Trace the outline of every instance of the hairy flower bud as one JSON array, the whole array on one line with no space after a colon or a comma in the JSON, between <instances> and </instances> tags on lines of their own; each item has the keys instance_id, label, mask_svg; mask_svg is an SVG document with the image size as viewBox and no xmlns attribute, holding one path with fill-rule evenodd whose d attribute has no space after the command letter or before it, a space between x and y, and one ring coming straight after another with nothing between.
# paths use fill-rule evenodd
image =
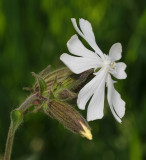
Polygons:
<instances>
[{"instance_id":1,"label":"hairy flower bud","mask_svg":"<svg viewBox=\"0 0 146 160\"><path fill-rule=\"evenodd\" d=\"M64 77L65 78L61 81L59 83L57 79L54 80L54 83L51 88L51 91L56 99L59 99L64 101L73 100L71 99L77 98L77 93L81 86L82 85L83 85L92 72L92 70L89 70L79 75L74 74L68 75L70 76Z\"/></svg>"},{"instance_id":2,"label":"hairy flower bud","mask_svg":"<svg viewBox=\"0 0 146 160\"><path fill-rule=\"evenodd\" d=\"M71 90L71 91L75 91L75 92L77 91L78 93L78 90L82 87L83 83L84 85L87 79L93 72L93 70L91 69L89 70L88 70L82 73L77 75L78 74L73 74L73 73L65 79L63 80L62 85L62 86Z\"/></svg>"},{"instance_id":3,"label":"hairy flower bud","mask_svg":"<svg viewBox=\"0 0 146 160\"><path fill-rule=\"evenodd\" d=\"M82 86L80 85L84 84L87 79L91 74L94 71L90 70L86 71L81 74L77 75L73 73L67 68L65 67L52 72L50 72L50 66L49 66L40 73L38 75L34 74L37 80L33 88L34 92L41 92L42 94L42 89L44 92L44 87L46 91L50 92L50 89L56 97L63 100L65 95L65 100L66 98L67 100L75 97L75 95L73 92L78 92L78 89ZM66 97L67 93L68 95L68 97ZM71 92L69 92L70 90Z\"/></svg>"},{"instance_id":4,"label":"hairy flower bud","mask_svg":"<svg viewBox=\"0 0 146 160\"><path fill-rule=\"evenodd\" d=\"M47 88L48 91L50 91L50 90L53 85L55 80L57 80L57 83L59 83L64 79L72 74L72 73L69 69L65 67L57 70L53 72L49 72L48 70L48 66L46 69L48 71L43 70L43 75L42 72L39 74L41 78L45 81ZM34 91L39 91L39 83L36 83L33 88L34 88Z\"/></svg>"},{"instance_id":5,"label":"hairy flower bud","mask_svg":"<svg viewBox=\"0 0 146 160\"><path fill-rule=\"evenodd\" d=\"M85 137L90 140L92 140L92 136L89 125L88 124L84 118L82 117L80 113L79 113L73 108L67 104L63 102L56 100L51 100L45 108L45 112L47 112L52 117L56 119L65 127L69 130L75 133L79 134L84 137Z\"/></svg>"}]
</instances>

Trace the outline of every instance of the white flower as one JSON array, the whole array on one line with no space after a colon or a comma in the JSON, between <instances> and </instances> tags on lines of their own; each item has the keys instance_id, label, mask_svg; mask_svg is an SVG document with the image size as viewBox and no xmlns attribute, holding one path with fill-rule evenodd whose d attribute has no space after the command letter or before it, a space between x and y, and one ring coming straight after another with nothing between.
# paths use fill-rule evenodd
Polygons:
<instances>
[{"instance_id":1,"label":"white flower","mask_svg":"<svg viewBox=\"0 0 146 160\"><path fill-rule=\"evenodd\" d=\"M89 121L97 119L101 119L103 116L104 103L105 91L105 83L106 85L108 90L107 91L107 97L110 108L112 113L117 121L121 123L121 118L124 116L125 112L125 103L121 98L120 94L115 90L114 85L115 82L112 80L111 75L118 79L125 79L127 76L125 72L126 64L122 62L117 63L114 61L116 61L122 58L121 57L122 47L120 43L115 43L111 48L109 52L109 55L103 54L103 53L100 49L96 43L91 24L86 20L82 19L81 18L79 22L81 30L78 27L75 18L71 18L72 22L75 29L81 37L85 39L95 52L92 51L86 48L85 47L80 40L79 40L77 35L72 36L70 40L67 42L67 46L70 52L71 53L76 56L72 56L66 53L62 54L60 58L67 67L73 72L77 74L79 74L89 69L93 68L95 77L81 89L78 95L77 103L79 108L83 110L84 110L87 103L90 100L88 107L87 116L87 120Z\"/></svg>"}]
</instances>

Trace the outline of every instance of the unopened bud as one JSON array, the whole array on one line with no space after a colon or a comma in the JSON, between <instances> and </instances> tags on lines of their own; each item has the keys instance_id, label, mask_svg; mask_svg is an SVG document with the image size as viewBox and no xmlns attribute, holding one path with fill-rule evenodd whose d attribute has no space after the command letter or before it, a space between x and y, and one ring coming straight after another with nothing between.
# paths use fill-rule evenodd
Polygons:
<instances>
[{"instance_id":1,"label":"unopened bud","mask_svg":"<svg viewBox=\"0 0 146 160\"><path fill-rule=\"evenodd\" d=\"M77 75L77 74L72 73L67 67L62 68L52 72L50 72L50 66L47 67L47 68L43 70L39 75L38 73L39 81L36 82L33 88L34 90L34 92L36 92L40 91L40 89L44 88L48 91L52 90L54 94L54 92L56 92L55 94L59 92L62 90L66 89L72 91L72 92L77 91L77 93L79 88L85 83L87 79L91 74L93 71L94 70L89 70ZM41 86L43 87L40 87L40 83L41 84ZM46 84L44 85L42 85L42 84ZM44 82L46 83L41 83Z\"/></svg>"},{"instance_id":2,"label":"unopened bud","mask_svg":"<svg viewBox=\"0 0 146 160\"><path fill-rule=\"evenodd\" d=\"M83 85L87 79L91 74L92 72L93 74L93 70L91 69L89 70L88 70L80 74L72 74L62 81L62 87L70 89L74 91L81 87L82 83Z\"/></svg>"},{"instance_id":3,"label":"unopened bud","mask_svg":"<svg viewBox=\"0 0 146 160\"><path fill-rule=\"evenodd\" d=\"M54 79L54 84L52 85L51 90L55 98L60 100L67 101L75 99L77 96L78 89L80 89L80 88L85 82L90 75L91 75L92 71L93 70L89 70L87 71L86 71L79 75L74 74L68 75L70 76L64 77L65 78L61 81L58 81L57 78L57 76L55 80Z\"/></svg>"},{"instance_id":4,"label":"unopened bud","mask_svg":"<svg viewBox=\"0 0 146 160\"><path fill-rule=\"evenodd\" d=\"M50 112L52 116L56 119L65 127L69 130L75 133L79 134L84 137L85 137L90 140L92 140L92 137L91 130L87 122L82 116L82 115L73 108L67 104L63 102L56 100L51 100L48 104L48 106L45 106L45 112L49 112L50 115Z\"/></svg>"},{"instance_id":5,"label":"unopened bud","mask_svg":"<svg viewBox=\"0 0 146 160\"><path fill-rule=\"evenodd\" d=\"M73 73L67 68L65 67L60 69L59 69L53 72L44 72L43 70L43 75L41 72L40 77L45 81L47 88L47 89L49 92L51 88L54 84L54 82L56 79L58 84L60 82L67 77ZM34 86L34 91L39 91L39 85L37 82Z\"/></svg>"}]
</instances>

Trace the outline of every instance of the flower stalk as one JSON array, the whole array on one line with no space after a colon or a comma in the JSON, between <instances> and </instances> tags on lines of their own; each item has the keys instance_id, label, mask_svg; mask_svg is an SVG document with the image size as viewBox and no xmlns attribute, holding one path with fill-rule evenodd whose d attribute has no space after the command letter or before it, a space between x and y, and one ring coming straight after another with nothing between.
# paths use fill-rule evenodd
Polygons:
<instances>
[{"instance_id":1,"label":"flower stalk","mask_svg":"<svg viewBox=\"0 0 146 160\"><path fill-rule=\"evenodd\" d=\"M4 160L10 160L11 156L12 149L13 143L15 132L11 131L13 130L13 126L11 121L11 123L9 129L7 140L6 145L4 157Z\"/></svg>"},{"instance_id":2,"label":"flower stalk","mask_svg":"<svg viewBox=\"0 0 146 160\"><path fill-rule=\"evenodd\" d=\"M6 145L5 149L4 160L10 160L11 156L12 149L15 133L18 128L23 121L23 116L26 110L31 106L34 101L34 100L38 99L37 95L35 94L33 95L32 95L25 100L20 106L20 107L16 109L11 112L10 120L11 120L8 134L7 139Z\"/></svg>"}]
</instances>

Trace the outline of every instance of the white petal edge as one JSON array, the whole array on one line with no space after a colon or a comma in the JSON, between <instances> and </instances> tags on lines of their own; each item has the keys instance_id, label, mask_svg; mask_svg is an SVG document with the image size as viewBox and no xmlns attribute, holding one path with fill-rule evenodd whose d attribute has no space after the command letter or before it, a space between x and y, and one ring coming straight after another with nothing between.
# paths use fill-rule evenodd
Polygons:
<instances>
[{"instance_id":1,"label":"white petal edge","mask_svg":"<svg viewBox=\"0 0 146 160\"><path fill-rule=\"evenodd\" d=\"M78 57L72 56L66 53L65 53L61 55L60 58L61 61L74 73L79 74L89 69L93 68L97 68L101 66L101 64L98 64L96 59L92 59L84 57Z\"/></svg>"},{"instance_id":2,"label":"white petal edge","mask_svg":"<svg viewBox=\"0 0 146 160\"><path fill-rule=\"evenodd\" d=\"M122 48L121 43L116 43L112 45L109 52L109 55L112 61L116 61L120 59L121 59Z\"/></svg>"},{"instance_id":3,"label":"white petal edge","mask_svg":"<svg viewBox=\"0 0 146 160\"><path fill-rule=\"evenodd\" d=\"M68 50L71 51L69 52L77 56L80 56L92 58L94 59L94 58L98 59L96 60L101 62L101 59L100 58L95 52L91 51L84 46L80 40L79 40L77 35L75 35L77 34L73 35L67 43Z\"/></svg>"},{"instance_id":4,"label":"white petal edge","mask_svg":"<svg viewBox=\"0 0 146 160\"><path fill-rule=\"evenodd\" d=\"M75 18L71 18L71 20L75 29L80 36L85 39L88 43L96 52L99 56L103 57L103 53L102 52L96 43L92 28L91 24L86 20L82 19L79 20L79 22L82 32L80 30L77 25L76 20Z\"/></svg>"},{"instance_id":5,"label":"white petal edge","mask_svg":"<svg viewBox=\"0 0 146 160\"><path fill-rule=\"evenodd\" d=\"M114 84L113 80L112 80L110 75L108 75L107 84L108 91L107 95L108 99L108 102L113 115L118 122L120 123L122 122L121 119L124 115L125 113L125 103L121 98L120 94L114 89L113 82Z\"/></svg>"},{"instance_id":6,"label":"white petal edge","mask_svg":"<svg viewBox=\"0 0 146 160\"><path fill-rule=\"evenodd\" d=\"M127 75L125 71L126 68L126 64L122 62L118 62L120 63L116 63L113 71L111 71L111 73L115 78L120 79L126 79L127 77Z\"/></svg>"}]
</instances>

